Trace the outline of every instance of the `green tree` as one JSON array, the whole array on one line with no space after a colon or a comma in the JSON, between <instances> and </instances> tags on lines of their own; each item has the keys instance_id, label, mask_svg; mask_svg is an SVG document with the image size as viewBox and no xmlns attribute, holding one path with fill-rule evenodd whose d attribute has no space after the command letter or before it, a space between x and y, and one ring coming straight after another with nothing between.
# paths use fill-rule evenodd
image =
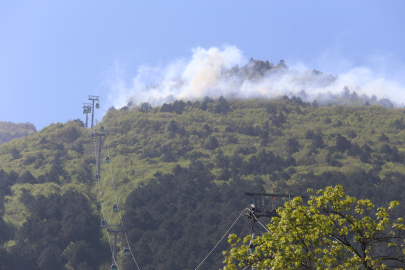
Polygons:
<instances>
[{"instance_id":1,"label":"green tree","mask_svg":"<svg viewBox=\"0 0 405 270\"><path fill-rule=\"evenodd\" d=\"M384 269L403 268L405 264L405 257L404 234L405 227L403 218L398 218L395 222L390 215L394 208L399 205L399 201L392 201L387 210L381 207L376 209L369 199L361 200L346 195L341 185L334 187L329 187L314 194L310 189L311 197L306 205L300 197L285 203L285 207L277 210L280 217L274 218L267 226L268 232L252 241L256 247L254 252L250 253L246 244L240 244L241 240L234 234L228 237L233 249L224 252L226 265L223 269L245 269L245 267L251 266L256 269L371 269ZM250 241L252 237L248 236L244 239L244 243Z\"/></svg>"},{"instance_id":2,"label":"green tree","mask_svg":"<svg viewBox=\"0 0 405 270\"><path fill-rule=\"evenodd\" d=\"M287 141L286 148L288 149L286 149L289 154L294 154L294 153L299 151L300 146L298 141L294 138L289 138Z\"/></svg>"}]
</instances>

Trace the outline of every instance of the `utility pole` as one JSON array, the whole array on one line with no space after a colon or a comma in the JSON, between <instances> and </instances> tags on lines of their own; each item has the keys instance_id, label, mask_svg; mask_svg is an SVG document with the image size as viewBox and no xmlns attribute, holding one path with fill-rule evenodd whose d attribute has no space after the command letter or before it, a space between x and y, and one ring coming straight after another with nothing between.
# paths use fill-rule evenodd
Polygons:
<instances>
[{"instance_id":1,"label":"utility pole","mask_svg":"<svg viewBox=\"0 0 405 270\"><path fill-rule=\"evenodd\" d=\"M90 103L83 103L83 114L86 114L86 130L88 127L88 112L89 114L91 112L91 108Z\"/></svg>"},{"instance_id":2,"label":"utility pole","mask_svg":"<svg viewBox=\"0 0 405 270\"><path fill-rule=\"evenodd\" d=\"M91 128L93 128L94 122L94 101L97 101L96 106L96 108L99 108L99 96L89 95L89 96L88 100L92 100L92 115L91 124Z\"/></svg>"}]
</instances>

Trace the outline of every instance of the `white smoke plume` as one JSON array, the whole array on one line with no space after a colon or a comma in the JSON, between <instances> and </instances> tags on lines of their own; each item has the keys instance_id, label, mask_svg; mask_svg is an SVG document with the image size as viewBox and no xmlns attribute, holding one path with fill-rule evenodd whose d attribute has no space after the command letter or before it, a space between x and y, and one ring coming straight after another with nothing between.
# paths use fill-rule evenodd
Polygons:
<instances>
[{"instance_id":1,"label":"white smoke plume","mask_svg":"<svg viewBox=\"0 0 405 270\"><path fill-rule=\"evenodd\" d=\"M293 95L298 93L303 89L306 93L306 101L316 100L321 101L329 96L339 95L347 85L351 92L355 91L359 97L364 93L368 96L375 95L379 98L395 98L395 105L405 101L405 87L399 83L386 79L383 74L378 74L366 67L355 67L334 76L311 70L301 63L294 64L289 68L284 65L282 60L276 67L272 63L251 60L247 61L241 50L234 46L226 46L222 49L215 47L207 49L198 47L192 50L193 54L190 60L180 59L166 66L152 67L146 65L139 67L137 75L128 84L117 69L114 78L108 81L110 92L109 98L115 107L119 108L126 105L131 101L137 104L144 102L148 102L153 105L159 105L179 99L186 100L195 100L207 96L215 98L222 96L232 99L272 98L284 95ZM264 73L257 69L264 65Z\"/></svg>"}]
</instances>

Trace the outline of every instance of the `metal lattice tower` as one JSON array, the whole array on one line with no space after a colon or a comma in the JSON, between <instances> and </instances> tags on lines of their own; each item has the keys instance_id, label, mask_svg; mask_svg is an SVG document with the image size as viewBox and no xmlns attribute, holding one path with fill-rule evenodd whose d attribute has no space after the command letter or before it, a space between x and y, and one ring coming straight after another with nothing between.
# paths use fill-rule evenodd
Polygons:
<instances>
[{"instance_id":1,"label":"metal lattice tower","mask_svg":"<svg viewBox=\"0 0 405 270\"><path fill-rule=\"evenodd\" d=\"M98 136L99 136L99 145L98 154L97 171L97 175L101 176L100 175L100 168L101 152L101 138L102 136L106 136L106 130L105 133L93 133L92 135L92 139L94 136L94 138Z\"/></svg>"},{"instance_id":2,"label":"metal lattice tower","mask_svg":"<svg viewBox=\"0 0 405 270\"><path fill-rule=\"evenodd\" d=\"M99 96L89 95L89 96L88 100L92 100L92 115L91 124L91 128L93 128L94 124L94 101L99 101Z\"/></svg>"},{"instance_id":3,"label":"metal lattice tower","mask_svg":"<svg viewBox=\"0 0 405 270\"><path fill-rule=\"evenodd\" d=\"M86 122L85 126L87 130L88 127L88 113L91 111L91 107L90 103L83 103L83 113L86 114Z\"/></svg>"},{"instance_id":4,"label":"metal lattice tower","mask_svg":"<svg viewBox=\"0 0 405 270\"><path fill-rule=\"evenodd\" d=\"M114 238L113 255L113 263L117 264L117 250L116 246L117 240L117 235L120 231L121 233L125 232L122 224L116 224L112 225L108 225L107 227L107 231L110 232L114 233Z\"/></svg>"}]
</instances>

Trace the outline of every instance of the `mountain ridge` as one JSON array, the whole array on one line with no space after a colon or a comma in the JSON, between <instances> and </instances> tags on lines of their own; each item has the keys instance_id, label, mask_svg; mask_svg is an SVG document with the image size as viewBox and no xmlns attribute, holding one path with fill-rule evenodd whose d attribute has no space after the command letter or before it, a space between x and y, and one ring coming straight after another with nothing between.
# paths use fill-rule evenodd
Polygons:
<instances>
[{"instance_id":1,"label":"mountain ridge","mask_svg":"<svg viewBox=\"0 0 405 270\"><path fill-rule=\"evenodd\" d=\"M240 183L229 195L249 203L243 192L251 186L270 193L274 187L277 191L303 193L308 187L319 188L328 185L343 183L355 196L371 199L382 205L392 199L403 200L402 185L405 173L404 109L375 105L365 106L351 105L321 106L314 102L309 103L297 98L285 96L274 100L253 99L244 101L206 98L202 101L178 101L158 107L142 106L109 111L95 128L96 132L103 124L109 137L102 139L102 160L109 155L111 159L112 174L121 212L130 229L128 237L135 246L143 246L152 252L165 253L154 245L162 241L154 238L169 228L167 223L156 224L156 232L150 232L151 242L145 242L136 226L137 219L132 220L126 213L145 213L137 204L126 203L128 197L148 191L157 198L166 178L176 184L181 174L186 181L195 181L219 186ZM88 214L94 219L101 218L101 209L97 187L94 180L98 142L90 139L91 130L86 130L78 120L65 123L51 124L31 136L5 143L0 146L0 164L4 186L0 187L3 204L1 212L5 225L1 225L12 238L3 240L9 251L22 247L24 239L17 237L25 227L33 229L40 224L31 219L26 197L33 196L30 200L39 202L50 196L62 196L52 199L57 202L70 192L82 194L89 205ZM102 248L95 250L96 246L104 247L109 244L106 234L102 233L98 240L78 245L89 254L96 252L97 256L88 261L84 258L76 260L64 254L58 261L67 268L86 262L93 269L105 269L109 263L107 259L95 260L99 253L107 255L109 250ZM110 206L115 202L110 174L110 164L101 163L101 194L106 211L105 216L109 222L119 223L119 219L110 211ZM176 262L171 257L157 260L141 260L143 269L178 269L179 264L191 269L194 263ZM210 243L200 246L187 242L197 255L207 252L215 239L207 234ZM217 202L222 210L228 208L231 214L241 210L239 203L231 205L219 196ZM157 214L164 200L176 202L177 198L168 196L155 206L152 201L147 211ZM54 238L50 243L57 246L61 253L70 255L70 247ZM50 251L28 249L38 261L43 256L56 256ZM214 256L217 261L210 261L206 267L216 270L221 265L219 253ZM162 247L170 248L170 241L176 246L189 238L178 238L162 243ZM207 223L207 230L221 230L225 224ZM211 206L207 205L208 209L199 211L202 219L209 220ZM128 267L132 267L127 259L120 256L119 263ZM245 233L249 225L244 223L237 230ZM377 194L381 190L388 194L386 199ZM179 235L191 233L185 227ZM171 222L178 225L175 214ZM120 249L126 242L120 239ZM98 231L95 220L92 226ZM191 260L197 262L200 255Z\"/></svg>"}]
</instances>

